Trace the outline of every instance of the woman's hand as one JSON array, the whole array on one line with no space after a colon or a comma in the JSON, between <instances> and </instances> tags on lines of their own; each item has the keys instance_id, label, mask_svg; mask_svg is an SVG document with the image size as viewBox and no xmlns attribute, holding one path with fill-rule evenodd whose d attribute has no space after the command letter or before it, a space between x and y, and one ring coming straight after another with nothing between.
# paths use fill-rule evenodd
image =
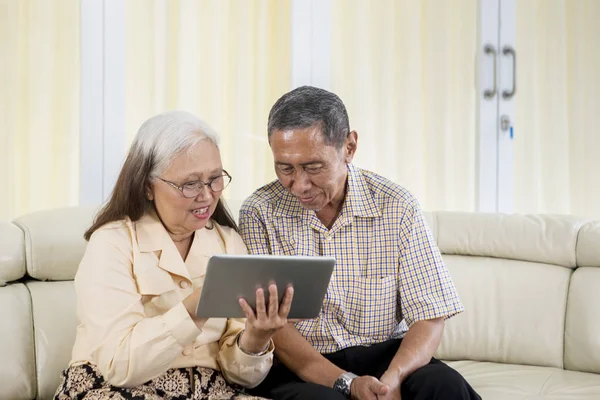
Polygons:
<instances>
[{"instance_id":1,"label":"woman's hand","mask_svg":"<svg viewBox=\"0 0 600 400\"><path fill-rule=\"evenodd\" d=\"M239 303L246 315L246 327L244 332L240 338L240 347L250 353L259 353L267 349L271 338L277 331L285 326L288 322L287 316L290 310L293 297L293 288L290 286L286 288L281 304L278 304L278 294L277 285L273 283L269 285L269 300L268 309L265 303L265 298L263 288L256 289L256 314L245 299L240 299Z\"/></svg>"},{"instance_id":2,"label":"woman's hand","mask_svg":"<svg viewBox=\"0 0 600 400\"><path fill-rule=\"evenodd\" d=\"M200 297L202 287L195 290L182 301L184 305L190 316L200 331L208 319L209 318L200 318L196 316L196 308L198 304Z\"/></svg>"}]
</instances>

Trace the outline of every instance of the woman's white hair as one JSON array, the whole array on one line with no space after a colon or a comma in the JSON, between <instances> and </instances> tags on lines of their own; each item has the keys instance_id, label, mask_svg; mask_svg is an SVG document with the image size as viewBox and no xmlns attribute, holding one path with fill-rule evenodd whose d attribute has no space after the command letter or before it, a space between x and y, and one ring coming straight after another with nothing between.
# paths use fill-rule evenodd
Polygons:
<instances>
[{"instance_id":1,"label":"woman's white hair","mask_svg":"<svg viewBox=\"0 0 600 400\"><path fill-rule=\"evenodd\" d=\"M131 146L131 153L140 153L142 159L152 158L153 167L150 173L150 179L154 178L165 172L173 158L182 152L190 149L201 141L208 139L218 147L219 143L219 136L207 123L194 115L184 111L169 111L157 115L144 122L138 131Z\"/></svg>"}]
</instances>

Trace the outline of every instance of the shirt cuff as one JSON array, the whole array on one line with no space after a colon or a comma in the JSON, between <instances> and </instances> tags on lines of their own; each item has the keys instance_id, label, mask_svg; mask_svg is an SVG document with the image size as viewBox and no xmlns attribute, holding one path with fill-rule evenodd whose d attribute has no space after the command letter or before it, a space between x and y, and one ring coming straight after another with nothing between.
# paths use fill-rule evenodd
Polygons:
<instances>
[{"instance_id":1,"label":"shirt cuff","mask_svg":"<svg viewBox=\"0 0 600 400\"><path fill-rule=\"evenodd\" d=\"M256 356L245 353L238 345L238 336L242 334L243 330L236 337L232 347L233 347L233 355L234 361L240 365L251 367L257 366L263 363L268 359L272 359L274 350L274 344L271 338L269 341L269 345L265 353L261 355Z\"/></svg>"},{"instance_id":2,"label":"shirt cuff","mask_svg":"<svg viewBox=\"0 0 600 400\"><path fill-rule=\"evenodd\" d=\"M163 315L163 320L169 330L173 336L182 347L186 347L195 341L198 335L200 335L202 331L197 326L188 313L183 303L179 303L164 314Z\"/></svg>"}]
</instances>

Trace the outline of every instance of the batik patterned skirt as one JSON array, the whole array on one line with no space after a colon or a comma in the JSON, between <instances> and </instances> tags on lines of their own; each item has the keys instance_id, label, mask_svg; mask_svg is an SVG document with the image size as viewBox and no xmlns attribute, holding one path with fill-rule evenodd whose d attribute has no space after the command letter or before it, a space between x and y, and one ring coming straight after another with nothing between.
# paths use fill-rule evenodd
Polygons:
<instances>
[{"instance_id":1,"label":"batik patterned skirt","mask_svg":"<svg viewBox=\"0 0 600 400\"><path fill-rule=\"evenodd\" d=\"M113 386L106 381L94 365L85 364L73 366L62 372L60 384L53 400L83 400L128 399L137 400L183 400L192 399L197 400L238 399L263 399L245 394L240 386L228 384L221 373L213 369L200 367L170 369L165 373L154 379L142 385L131 388L122 388Z\"/></svg>"}]
</instances>

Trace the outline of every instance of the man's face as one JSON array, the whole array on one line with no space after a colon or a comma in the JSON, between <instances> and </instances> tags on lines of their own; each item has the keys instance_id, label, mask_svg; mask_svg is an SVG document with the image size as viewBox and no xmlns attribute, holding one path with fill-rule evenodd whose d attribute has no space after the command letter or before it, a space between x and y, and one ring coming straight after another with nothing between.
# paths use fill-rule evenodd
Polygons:
<instances>
[{"instance_id":1,"label":"man's face","mask_svg":"<svg viewBox=\"0 0 600 400\"><path fill-rule=\"evenodd\" d=\"M307 128L281 131L274 131L269 139L274 159L275 169L278 179L289 192L298 198L304 208L318 212L333 202L335 203L344 199L347 174L347 163L351 162L356 144L356 132L350 133L343 147L339 149L326 143L319 125Z\"/></svg>"}]
</instances>

